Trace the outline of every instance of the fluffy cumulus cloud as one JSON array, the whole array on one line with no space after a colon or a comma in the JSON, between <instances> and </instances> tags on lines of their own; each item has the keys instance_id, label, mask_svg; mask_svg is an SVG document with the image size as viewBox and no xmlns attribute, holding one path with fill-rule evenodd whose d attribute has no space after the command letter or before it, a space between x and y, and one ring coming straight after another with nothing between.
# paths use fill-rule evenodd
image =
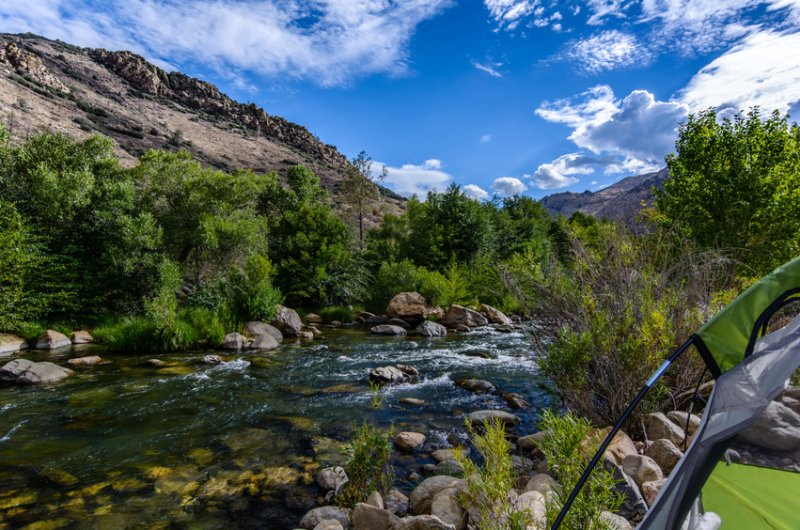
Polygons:
<instances>
[{"instance_id":1,"label":"fluffy cumulus cloud","mask_svg":"<svg viewBox=\"0 0 800 530\"><path fill-rule=\"evenodd\" d=\"M3 2L0 6L0 25L3 31L14 32L30 31L81 45L134 50L150 58L169 57L176 61L194 61L210 65L222 74L234 71L247 71L267 76L281 75L312 80L324 85L345 84L360 76L376 73L401 75L407 72L408 44L418 24L442 12L453 0L290 0L257 0L246 2L235 0L111 0L99 3L92 0L30 0L25 2Z\"/></svg>"},{"instance_id":2,"label":"fluffy cumulus cloud","mask_svg":"<svg viewBox=\"0 0 800 530\"><path fill-rule=\"evenodd\" d=\"M800 85L800 33L785 33L761 32L749 36L699 71L677 97L695 112L712 106L721 110L728 109L741 110L757 105L768 112L775 109L785 112L797 107L800 102L800 93L797 89Z\"/></svg>"},{"instance_id":3,"label":"fluffy cumulus cloud","mask_svg":"<svg viewBox=\"0 0 800 530\"><path fill-rule=\"evenodd\" d=\"M493 182L492 187L497 193L503 196L511 196L520 194L527 190L527 186L519 179L512 177L502 177L497 179Z\"/></svg>"},{"instance_id":4,"label":"fluffy cumulus cloud","mask_svg":"<svg viewBox=\"0 0 800 530\"><path fill-rule=\"evenodd\" d=\"M646 64L650 59L650 53L647 47L640 44L634 35L614 30L609 30L575 42L570 46L566 55L568 59L576 63L581 69L593 73L628 66Z\"/></svg>"},{"instance_id":5,"label":"fluffy cumulus cloud","mask_svg":"<svg viewBox=\"0 0 800 530\"><path fill-rule=\"evenodd\" d=\"M472 198L480 201L489 198L489 193L478 186L473 184L468 184L463 187L463 191L465 195Z\"/></svg>"},{"instance_id":6,"label":"fluffy cumulus cloud","mask_svg":"<svg viewBox=\"0 0 800 530\"><path fill-rule=\"evenodd\" d=\"M569 153L561 156L550 163L541 164L533 175L527 176L536 188L544 190L549 190L567 187L578 182L576 175L583 175L595 173L595 166L601 165L608 165L612 161L607 157L600 157L578 153Z\"/></svg>"},{"instance_id":7,"label":"fluffy cumulus cloud","mask_svg":"<svg viewBox=\"0 0 800 530\"><path fill-rule=\"evenodd\" d=\"M452 177L444 171L442 162L437 159L430 159L421 164L406 164L396 167L377 162L373 163L373 169L386 167L386 177L384 182L387 186L403 196L416 195L423 200L429 191L443 191L452 181Z\"/></svg>"}]
</instances>

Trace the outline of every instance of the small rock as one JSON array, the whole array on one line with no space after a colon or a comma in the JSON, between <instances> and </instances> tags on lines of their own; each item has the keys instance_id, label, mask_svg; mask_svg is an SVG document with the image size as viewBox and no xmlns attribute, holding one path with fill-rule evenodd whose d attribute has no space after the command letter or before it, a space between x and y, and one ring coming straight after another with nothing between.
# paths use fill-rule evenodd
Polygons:
<instances>
[{"instance_id":1,"label":"small rock","mask_svg":"<svg viewBox=\"0 0 800 530\"><path fill-rule=\"evenodd\" d=\"M402 319L398 318L390 318L386 323L386 325L391 325L401 327L405 329L409 329L411 327L409 323Z\"/></svg>"},{"instance_id":2,"label":"small rock","mask_svg":"<svg viewBox=\"0 0 800 530\"><path fill-rule=\"evenodd\" d=\"M528 473L533 470L535 466L534 462L530 459L522 456L516 455L512 455L512 469L516 475L524 475Z\"/></svg>"},{"instance_id":3,"label":"small rock","mask_svg":"<svg viewBox=\"0 0 800 530\"><path fill-rule=\"evenodd\" d=\"M410 374L403 370L401 370L399 366L385 366L375 368L370 371L369 380L372 382L380 384L399 384L411 382L416 382L416 376Z\"/></svg>"},{"instance_id":4,"label":"small rock","mask_svg":"<svg viewBox=\"0 0 800 530\"><path fill-rule=\"evenodd\" d=\"M434 496L431 503L431 515L438 517L443 523L452 525L457 530L462 530L466 528L467 522L467 514L458 501L456 488L448 488L441 491Z\"/></svg>"},{"instance_id":5,"label":"small rock","mask_svg":"<svg viewBox=\"0 0 800 530\"><path fill-rule=\"evenodd\" d=\"M477 312L462 306L454 304L450 306L450 307L442 319L442 324L448 327L455 327L461 325L468 326L466 327L470 328L488 325L488 319L479 313Z\"/></svg>"},{"instance_id":6,"label":"small rock","mask_svg":"<svg viewBox=\"0 0 800 530\"><path fill-rule=\"evenodd\" d=\"M401 403L414 406L421 406L427 404L424 400L416 398L410 397L404 397L399 400L400 404Z\"/></svg>"},{"instance_id":7,"label":"small rock","mask_svg":"<svg viewBox=\"0 0 800 530\"><path fill-rule=\"evenodd\" d=\"M457 381L456 385L476 394L484 394L493 393L496 389L494 385L489 381L478 379L465 379Z\"/></svg>"},{"instance_id":8,"label":"small rock","mask_svg":"<svg viewBox=\"0 0 800 530\"><path fill-rule=\"evenodd\" d=\"M400 451L413 452L422 447L426 439L424 434L413 432L400 432L395 438L395 444Z\"/></svg>"},{"instance_id":9,"label":"small rock","mask_svg":"<svg viewBox=\"0 0 800 530\"><path fill-rule=\"evenodd\" d=\"M522 437L518 438L517 445L521 450L526 451L531 451L538 448L540 443L547 435L546 431L541 431Z\"/></svg>"},{"instance_id":10,"label":"small rock","mask_svg":"<svg viewBox=\"0 0 800 530\"><path fill-rule=\"evenodd\" d=\"M334 519L325 519L315 526L313 530L344 530L340 522Z\"/></svg>"},{"instance_id":11,"label":"small rock","mask_svg":"<svg viewBox=\"0 0 800 530\"><path fill-rule=\"evenodd\" d=\"M224 340L223 338L222 348L226 350L239 350L245 347L247 341L246 337L238 333L230 333L225 335Z\"/></svg>"},{"instance_id":12,"label":"small rock","mask_svg":"<svg viewBox=\"0 0 800 530\"><path fill-rule=\"evenodd\" d=\"M657 480L644 482L641 486L641 490L644 498L648 506L652 506L661 488L666 481L667 480L662 478Z\"/></svg>"},{"instance_id":13,"label":"small rock","mask_svg":"<svg viewBox=\"0 0 800 530\"><path fill-rule=\"evenodd\" d=\"M73 343L65 335L53 330L47 330L40 335L37 340L35 346L36 349L42 349L49 350L63 348L71 345Z\"/></svg>"},{"instance_id":14,"label":"small rock","mask_svg":"<svg viewBox=\"0 0 800 530\"><path fill-rule=\"evenodd\" d=\"M658 439L668 439L673 442L676 446L682 446L684 439L684 433L683 429L674 423L663 414L659 412L646 415L645 427L648 438L653 440Z\"/></svg>"},{"instance_id":15,"label":"small rock","mask_svg":"<svg viewBox=\"0 0 800 530\"><path fill-rule=\"evenodd\" d=\"M222 359L217 355L206 355L201 358L201 363L211 365L216 365L221 363Z\"/></svg>"},{"instance_id":16,"label":"small rock","mask_svg":"<svg viewBox=\"0 0 800 530\"><path fill-rule=\"evenodd\" d=\"M302 330L304 331L300 331L297 335L297 338L303 340L313 340L314 338L314 334L312 331L308 330Z\"/></svg>"},{"instance_id":17,"label":"small rock","mask_svg":"<svg viewBox=\"0 0 800 530\"><path fill-rule=\"evenodd\" d=\"M378 491L374 491L367 497L366 503L377 508L381 509L385 509L384 503L383 499L381 495Z\"/></svg>"},{"instance_id":18,"label":"small rock","mask_svg":"<svg viewBox=\"0 0 800 530\"><path fill-rule=\"evenodd\" d=\"M438 449L433 451L431 455L433 459L437 461L437 463L442 462L449 459L453 459L456 455L452 449L448 449Z\"/></svg>"},{"instance_id":19,"label":"small rock","mask_svg":"<svg viewBox=\"0 0 800 530\"><path fill-rule=\"evenodd\" d=\"M407 333L405 329L395 325L383 324L375 326L370 329L371 333L379 335L394 336L405 336Z\"/></svg>"},{"instance_id":20,"label":"small rock","mask_svg":"<svg viewBox=\"0 0 800 530\"><path fill-rule=\"evenodd\" d=\"M318 315L314 313L308 313L305 315L305 319L306 323L311 324L319 324L323 322L323 319Z\"/></svg>"},{"instance_id":21,"label":"small rock","mask_svg":"<svg viewBox=\"0 0 800 530\"><path fill-rule=\"evenodd\" d=\"M386 508L399 517L405 517L409 509L409 501L408 497L398 490L392 488L388 493L384 502Z\"/></svg>"},{"instance_id":22,"label":"small rock","mask_svg":"<svg viewBox=\"0 0 800 530\"><path fill-rule=\"evenodd\" d=\"M505 411L497 410L482 410L473 412L468 415L468 420L474 425L484 425L489 422L499 420L507 426L515 426L521 422L521 419L515 415Z\"/></svg>"},{"instance_id":23,"label":"small rock","mask_svg":"<svg viewBox=\"0 0 800 530\"><path fill-rule=\"evenodd\" d=\"M73 332L70 337L73 344L83 344L94 343L94 338L88 331L84 330L79 330Z\"/></svg>"},{"instance_id":24,"label":"small rock","mask_svg":"<svg viewBox=\"0 0 800 530\"><path fill-rule=\"evenodd\" d=\"M524 492L536 491L543 495L545 499L549 499L552 496L553 492L561 491L561 487L555 479L548 474L542 473L538 473L529 479L524 489Z\"/></svg>"},{"instance_id":25,"label":"small rock","mask_svg":"<svg viewBox=\"0 0 800 530\"><path fill-rule=\"evenodd\" d=\"M448 458L438 463L433 470L434 474L439 475L462 476L464 470L460 463L453 458Z\"/></svg>"},{"instance_id":26,"label":"small rock","mask_svg":"<svg viewBox=\"0 0 800 530\"><path fill-rule=\"evenodd\" d=\"M608 526L608 530L633 530L632 525L623 517L619 515L606 511L600 514L600 519Z\"/></svg>"},{"instance_id":27,"label":"small rock","mask_svg":"<svg viewBox=\"0 0 800 530\"><path fill-rule=\"evenodd\" d=\"M417 333L423 336L430 337L437 337L446 336L447 330L444 326L438 323L428 320L426 320L419 325L416 329Z\"/></svg>"},{"instance_id":28,"label":"small rock","mask_svg":"<svg viewBox=\"0 0 800 530\"><path fill-rule=\"evenodd\" d=\"M606 456L612 459L616 465L622 465L625 457L629 455L637 455L638 452L634 443L626 433L620 430L614 437L606 451ZM595 431L599 440L604 440L611 431L611 426Z\"/></svg>"},{"instance_id":29,"label":"small rock","mask_svg":"<svg viewBox=\"0 0 800 530\"><path fill-rule=\"evenodd\" d=\"M683 455L680 449L671 441L667 439L659 439L650 444L644 454L653 459L661 468L666 473L670 473Z\"/></svg>"},{"instance_id":30,"label":"small rock","mask_svg":"<svg viewBox=\"0 0 800 530\"><path fill-rule=\"evenodd\" d=\"M330 506L322 506L311 510L304 516L300 522L301 528L308 529L312 529L325 520L332 519L337 521L342 525L344 529L348 529L350 525L350 510L345 508Z\"/></svg>"},{"instance_id":31,"label":"small rock","mask_svg":"<svg viewBox=\"0 0 800 530\"><path fill-rule=\"evenodd\" d=\"M525 492L517 498L516 503L517 510L529 510L533 520L532 528L544 528L546 517L546 499L544 495L538 491L533 490Z\"/></svg>"},{"instance_id":32,"label":"small rock","mask_svg":"<svg viewBox=\"0 0 800 530\"><path fill-rule=\"evenodd\" d=\"M0 333L0 357L7 356L17 351L23 350L28 348L27 342L21 338L12 334Z\"/></svg>"},{"instance_id":33,"label":"small rock","mask_svg":"<svg viewBox=\"0 0 800 530\"><path fill-rule=\"evenodd\" d=\"M457 530L453 525L444 522L434 515L416 515L418 516L405 517L395 526L395 530Z\"/></svg>"},{"instance_id":34,"label":"small rock","mask_svg":"<svg viewBox=\"0 0 800 530\"><path fill-rule=\"evenodd\" d=\"M365 503L358 503L352 513L353 530L393 530L400 519L389 510L381 509Z\"/></svg>"},{"instance_id":35,"label":"small rock","mask_svg":"<svg viewBox=\"0 0 800 530\"><path fill-rule=\"evenodd\" d=\"M388 317L385 315L374 315L367 318L365 324L368 326L372 326L384 324L388 321Z\"/></svg>"},{"instance_id":36,"label":"small rock","mask_svg":"<svg viewBox=\"0 0 800 530\"><path fill-rule=\"evenodd\" d=\"M166 364L163 360L153 358L148 360L147 363L148 364L152 366L158 367L162 367L166 365Z\"/></svg>"},{"instance_id":37,"label":"small rock","mask_svg":"<svg viewBox=\"0 0 800 530\"><path fill-rule=\"evenodd\" d=\"M325 491L331 491L338 492L341 487L349 481L349 479L344 469L339 466L335 466L322 469L316 476L316 483Z\"/></svg>"},{"instance_id":38,"label":"small rock","mask_svg":"<svg viewBox=\"0 0 800 530\"><path fill-rule=\"evenodd\" d=\"M269 334L265 333L265 334L260 335L255 339L251 345L251 348L258 350L265 351L269 351L274 349L278 347L279 345L275 338Z\"/></svg>"},{"instance_id":39,"label":"small rock","mask_svg":"<svg viewBox=\"0 0 800 530\"><path fill-rule=\"evenodd\" d=\"M507 403L510 408L515 409L526 409L531 408L531 404L524 399L521 395L515 393L503 392L500 397Z\"/></svg>"},{"instance_id":40,"label":"small rock","mask_svg":"<svg viewBox=\"0 0 800 530\"><path fill-rule=\"evenodd\" d=\"M701 418L699 416L683 411L672 411L667 413L667 417L674 423L685 430L687 423L687 416L688 418L688 433L690 436L694 434L701 422Z\"/></svg>"},{"instance_id":41,"label":"small rock","mask_svg":"<svg viewBox=\"0 0 800 530\"><path fill-rule=\"evenodd\" d=\"M72 365L79 366L90 366L99 364L103 362L102 358L98 356L84 356L86 357L73 358L68 360L67 362Z\"/></svg>"},{"instance_id":42,"label":"small rock","mask_svg":"<svg viewBox=\"0 0 800 530\"><path fill-rule=\"evenodd\" d=\"M663 479L663 472L656 462L650 457L642 455L629 455L624 458L622 469L625 473L634 479L637 484L641 486L644 483Z\"/></svg>"}]
</instances>

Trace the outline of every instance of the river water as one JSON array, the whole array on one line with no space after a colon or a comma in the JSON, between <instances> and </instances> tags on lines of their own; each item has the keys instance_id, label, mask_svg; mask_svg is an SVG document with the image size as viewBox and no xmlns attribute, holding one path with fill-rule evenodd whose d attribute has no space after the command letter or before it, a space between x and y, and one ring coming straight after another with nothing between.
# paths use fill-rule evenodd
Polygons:
<instances>
[{"instance_id":1,"label":"river water","mask_svg":"<svg viewBox=\"0 0 800 530\"><path fill-rule=\"evenodd\" d=\"M220 354L225 362L214 367L198 363L202 353L159 355L166 367L147 365L148 356L109 355L91 346L56 352L25 352L22 357L65 364L70 357L100 353L109 363L80 369L64 382L48 387L0 387L0 528L134 528L294 528L304 512L315 504L314 476L319 467L342 462L341 445L348 440L355 422L368 421L385 429L421 431L429 436L424 449L416 458L397 457L398 488L409 490L413 485L406 477L428 461L429 450L447 446L448 435L464 437L464 417L473 410L508 407L495 395L475 395L453 384L466 376L488 380L504 391L520 393L534 407L517 413L523 420L520 433L534 432L537 415L550 402L526 338L522 332L506 334L486 328L438 339L373 337L362 330L326 330L325 337L311 343L285 342L271 353ZM376 409L367 379L370 368L397 363L410 364L420 370L420 382L381 389ZM424 399L423 407L400 404L402 396Z\"/></svg>"}]
</instances>

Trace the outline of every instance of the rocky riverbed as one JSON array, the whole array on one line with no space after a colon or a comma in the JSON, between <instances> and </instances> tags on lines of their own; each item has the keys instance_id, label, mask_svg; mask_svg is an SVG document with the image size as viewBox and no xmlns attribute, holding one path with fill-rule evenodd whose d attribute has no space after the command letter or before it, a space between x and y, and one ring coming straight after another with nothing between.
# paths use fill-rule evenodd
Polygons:
<instances>
[{"instance_id":1,"label":"rocky riverbed","mask_svg":"<svg viewBox=\"0 0 800 530\"><path fill-rule=\"evenodd\" d=\"M513 411L520 419L519 433L533 433L538 412L550 403L523 331L486 326L438 337L425 337L410 329L407 335L386 336L369 333L369 328L325 329L314 340L286 339L269 352L246 350L163 355L152 361L146 356L112 355L93 345L75 345L61 349L23 351L3 360L26 359L70 368L69 377L45 386L0 386L0 527L22 527L35 523L47 527L116 528L186 526L202 528L294 528L308 510L324 503L324 493L315 479L321 469L343 463L342 444L349 439L355 421L365 421L400 432L425 432L425 441L414 454L395 454L398 491L407 494L436 467L435 451L465 438L464 419L472 412L487 409ZM381 388L375 408L368 375L374 368L409 364L419 372L415 379ZM493 388L476 391L462 380L489 382ZM511 409L508 394L531 405L528 409ZM104 363L68 363L69 359L97 356Z\"/></svg>"}]
</instances>

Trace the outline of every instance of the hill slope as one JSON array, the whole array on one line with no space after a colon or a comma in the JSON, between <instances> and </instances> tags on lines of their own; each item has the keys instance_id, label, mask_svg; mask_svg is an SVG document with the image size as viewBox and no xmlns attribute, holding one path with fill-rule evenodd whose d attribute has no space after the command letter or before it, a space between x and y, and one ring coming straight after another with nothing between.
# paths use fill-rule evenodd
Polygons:
<instances>
[{"instance_id":1,"label":"hill slope","mask_svg":"<svg viewBox=\"0 0 800 530\"><path fill-rule=\"evenodd\" d=\"M661 188L668 175L667 167L656 172L628 177L597 192L586 191L582 193L566 192L553 194L543 198L541 202L551 213L568 217L577 211L598 217L611 219L631 223L642 208L642 203L652 204L653 197L652 188Z\"/></svg>"},{"instance_id":2,"label":"hill slope","mask_svg":"<svg viewBox=\"0 0 800 530\"><path fill-rule=\"evenodd\" d=\"M20 139L43 130L59 131L79 138L98 132L112 138L124 163L134 164L137 156L148 149L187 149L203 163L225 170L244 167L258 172L277 171L281 173L298 162L314 170L328 190L334 192L349 165L347 159L332 146L323 143L304 127L270 114L253 104L241 104L229 98L213 85L177 72L167 72L148 62L142 57L127 51L113 52L100 49L82 48L28 34L22 35L0 34L0 120L8 125L13 138ZM403 207L403 200L387 190L385 200L393 211Z\"/></svg>"}]
</instances>

